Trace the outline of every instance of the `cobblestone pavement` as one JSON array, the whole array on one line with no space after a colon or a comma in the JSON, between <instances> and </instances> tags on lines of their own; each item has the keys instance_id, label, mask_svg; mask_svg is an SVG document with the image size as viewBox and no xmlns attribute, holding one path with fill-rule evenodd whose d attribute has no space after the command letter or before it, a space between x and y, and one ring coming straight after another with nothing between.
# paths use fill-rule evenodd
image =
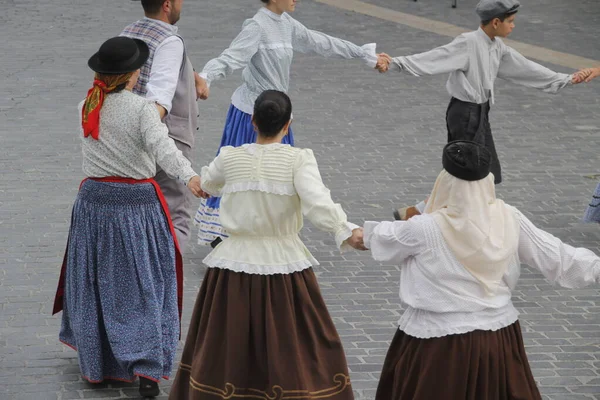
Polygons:
<instances>
[{"instance_id":1,"label":"cobblestone pavement","mask_svg":"<svg viewBox=\"0 0 600 400\"><path fill-rule=\"evenodd\" d=\"M60 317L51 317L51 305L66 240L71 207L82 173L75 107L89 87L91 75L85 62L101 42L141 15L140 3L120 0L74 1L3 0L0 18L0 65L3 77L0 83L0 308L0 399L24 400L136 398L137 387L127 384L90 385L81 380L75 353L57 342ZM389 219L393 205L413 202L426 196L440 168L440 150L446 138L444 116L447 99L443 77L417 79L399 75L378 75L358 61L329 60L298 54L291 74L297 145L314 148L324 179L353 221ZM519 208L538 225L570 243L600 251L600 227L578 222L600 175L598 152L600 144L600 82L567 88L558 97L499 81L491 119L507 182L498 188L499 196ZM600 399L600 287L571 290L551 286L539 273L525 266L513 300L520 311L528 355L545 399L561 400ZM317 231L309 224L302 235L321 264L317 269L323 293L345 346L357 399L373 399L381 365L401 311L397 300L398 267L372 262L367 254L337 254L332 237ZM527 0L519 18L513 39L599 60L600 4L595 0ZM377 40L380 49L395 54L417 52L448 42L448 38L304 0L300 2L295 17L311 28L325 31L361 44ZM187 0L180 27L197 68L224 49L239 30L243 19L252 15L260 2L247 0L196 2ZM240 81L239 72L228 80L213 85L211 99L201 103L201 123L195 160L198 167L210 161L217 148L230 95ZM460 0L457 11L449 7L450 0L369 0L377 5L467 27L477 23L472 10L477 0ZM208 250L190 245L186 252L184 324L187 324L204 271L201 261ZM164 400L170 390L168 381L162 385Z\"/></svg>"}]
</instances>

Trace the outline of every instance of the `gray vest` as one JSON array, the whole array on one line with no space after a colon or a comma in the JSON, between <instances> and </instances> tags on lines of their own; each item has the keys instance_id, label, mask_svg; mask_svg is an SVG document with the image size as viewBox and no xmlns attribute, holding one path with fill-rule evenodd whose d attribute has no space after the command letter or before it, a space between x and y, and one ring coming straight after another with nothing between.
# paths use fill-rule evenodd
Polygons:
<instances>
[{"instance_id":1,"label":"gray vest","mask_svg":"<svg viewBox=\"0 0 600 400\"><path fill-rule=\"evenodd\" d=\"M179 73L179 78L173 99L170 113L165 117L164 121L169 130L169 137L193 147L198 126L198 108L196 99L195 74L184 45L183 61ZM148 82L155 51L159 44L167 38L174 35L159 23L147 18L128 25L120 35L142 40L149 46L150 55L146 63L141 69L140 77L136 86L132 91L144 97L147 91L146 86Z\"/></svg>"}]
</instances>

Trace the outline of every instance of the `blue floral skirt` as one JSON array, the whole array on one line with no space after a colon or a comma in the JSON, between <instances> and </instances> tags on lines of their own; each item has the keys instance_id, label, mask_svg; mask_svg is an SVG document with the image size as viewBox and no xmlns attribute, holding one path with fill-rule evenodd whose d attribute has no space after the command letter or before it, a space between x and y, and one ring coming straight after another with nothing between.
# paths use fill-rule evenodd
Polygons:
<instances>
[{"instance_id":1,"label":"blue floral skirt","mask_svg":"<svg viewBox=\"0 0 600 400\"><path fill-rule=\"evenodd\" d=\"M132 381L139 375L156 381L168 377L172 369L180 333L175 262L175 246L168 222L154 187L151 183L134 184L100 182L87 179L82 185L73 208L67 251L65 256L63 314L59 338L65 344L77 350L82 374L88 381L96 383L106 379Z\"/></svg>"},{"instance_id":2,"label":"blue floral skirt","mask_svg":"<svg viewBox=\"0 0 600 400\"><path fill-rule=\"evenodd\" d=\"M230 105L219 150L219 152L221 147L228 146L238 147L244 144L252 143L256 142L256 133L252 124L252 116L241 111L233 105ZM208 245L219 237L223 238L227 237L220 223L219 215L220 201L220 197L212 197L207 200L203 200L195 216L194 222L198 227L198 244L203 245ZM281 143L294 145L294 139L291 127Z\"/></svg>"}]
</instances>

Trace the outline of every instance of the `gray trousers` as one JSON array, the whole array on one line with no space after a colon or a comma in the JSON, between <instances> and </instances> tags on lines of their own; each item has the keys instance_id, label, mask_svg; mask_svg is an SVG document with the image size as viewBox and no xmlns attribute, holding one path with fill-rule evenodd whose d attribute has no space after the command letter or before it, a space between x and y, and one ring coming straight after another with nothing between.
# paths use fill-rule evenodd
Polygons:
<instances>
[{"instance_id":1,"label":"gray trousers","mask_svg":"<svg viewBox=\"0 0 600 400\"><path fill-rule=\"evenodd\" d=\"M170 178L161 168L157 166L157 172L155 179L160 187L165 197L176 233L181 252L183 253L190 236L193 207L196 198L186 186L176 179ZM181 142L174 140L177 147L190 162L192 150L190 146Z\"/></svg>"}]
</instances>

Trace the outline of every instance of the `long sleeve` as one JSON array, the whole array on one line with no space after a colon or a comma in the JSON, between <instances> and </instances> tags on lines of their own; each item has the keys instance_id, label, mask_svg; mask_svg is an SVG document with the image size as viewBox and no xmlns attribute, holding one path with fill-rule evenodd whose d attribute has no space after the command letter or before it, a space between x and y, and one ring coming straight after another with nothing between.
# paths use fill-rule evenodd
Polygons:
<instances>
[{"instance_id":1,"label":"long sleeve","mask_svg":"<svg viewBox=\"0 0 600 400\"><path fill-rule=\"evenodd\" d=\"M572 75L555 72L539 64L529 60L512 48L506 46L506 49L500 61L498 76L499 77L517 84L541 90L545 92L554 94L572 82Z\"/></svg>"},{"instance_id":2,"label":"long sleeve","mask_svg":"<svg viewBox=\"0 0 600 400\"><path fill-rule=\"evenodd\" d=\"M146 99L150 100L159 104L169 112L171 111L173 98L176 90L183 61L184 47L182 40L177 36L171 36L163 41L156 49L151 68L149 80L147 84L147 88Z\"/></svg>"},{"instance_id":3,"label":"long sleeve","mask_svg":"<svg viewBox=\"0 0 600 400\"><path fill-rule=\"evenodd\" d=\"M519 212L518 213L521 228L518 253L521 261L541 271L544 276L552 282L566 288L581 288L594 283L600 283L600 258L591 251L584 248L576 248L564 243L558 238L536 227L532 222Z\"/></svg>"},{"instance_id":4,"label":"long sleeve","mask_svg":"<svg viewBox=\"0 0 600 400\"><path fill-rule=\"evenodd\" d=\"M182 183L187 184L192 177L197 175L192 168L189 160L184 157L182 153L176 146L174 141L168 135L168 128L160 121L160 117L155 105L147 102L142 110L140 117L141 130L145 146L149 153L153 155L157 163L169 176L179 179Z\"/></svg>"},{"instance_id":5,"label":"long sleeve","mask_svg":"<svg viewBox=\"0 0 600 400\"><path fill-rule=\"evenodd\" d=\"M411 221L389 221L379 222L367 221L364 225L364 241L365 245L371 252L373 257L376 261L400 263L407 258L418 253L420 249L420 242L414 233L413 224L415 223Z\"/></svg>"},{"instance_id":6,"label":"long sleeve","mask_svg":"<svg viewBox=\"0 0 600 400\"><path fill-rule=\"evenodd\" d=\"M314 154L311 149L303 149L297 157L294 167L294 186L300 198L303 215L307 218L318 228L324 231L334 233L338 248L343 249L345 242L352 234L352 226L348 223L346 214L342 209L341 205L334 203L331 197L329 189L323 183Z\"/></svg>"},{"instance_id":7,"label":"long sleeve","mask_svg":"<svg viewBox=\"0 0 600 400\"><path fill-rule=\"evenodd\" d=\"M225 182L225 178L223 166L223 154L231 147L227 146L222 148L219 154L209 165L202 168L201 173L201 186L204 191L212 196L219 197L224 186Z\"/></svg>"},{"instance_id":8,"label":"long sleeve","mask_svg":"<svg viewBox=\"0 0 600 400\"><path fill-rule=\"evenodd\" d=\"M303 53L314 53L326 57L338 57L346 59L360 58L367 63L370 67L374 68L377 63L376 44L374 43L363 45L362 47L348 41L333 37L320 32L308 29L302 24L294 19L289 17L293 27L292 40L292 45L295 51Z\"/></svg>"},{"instance_id":9,"label":"long sleeve","mask_svg":"<svg viewBox=\"0 0 600 400\"><path fill-rule=\"evenodd\" d=\"M222 52L220 56L209 61L204 67L200 76L204 78L209 85L212 81L224 78L236 70L246 66L258 50L261 37L261 28L257 22L252 19L248 19L244 23L241 31L226 50Z\"/></svg>"},{"instance_id":10,"label":"long sleeve","mask_svg":"<svg viewBox=\"0 0 600 400\"><path fill-rule=\"evenodd\" d=\"M402 72L405 72L415 76L433 75L449 73L460 70L465 71L469 65L469 51L467 39L461 35L448 44L431 50L426 52L408 56L402 56L393 58L392 68L398 69Z\"/></svg>"}]
</instances>

